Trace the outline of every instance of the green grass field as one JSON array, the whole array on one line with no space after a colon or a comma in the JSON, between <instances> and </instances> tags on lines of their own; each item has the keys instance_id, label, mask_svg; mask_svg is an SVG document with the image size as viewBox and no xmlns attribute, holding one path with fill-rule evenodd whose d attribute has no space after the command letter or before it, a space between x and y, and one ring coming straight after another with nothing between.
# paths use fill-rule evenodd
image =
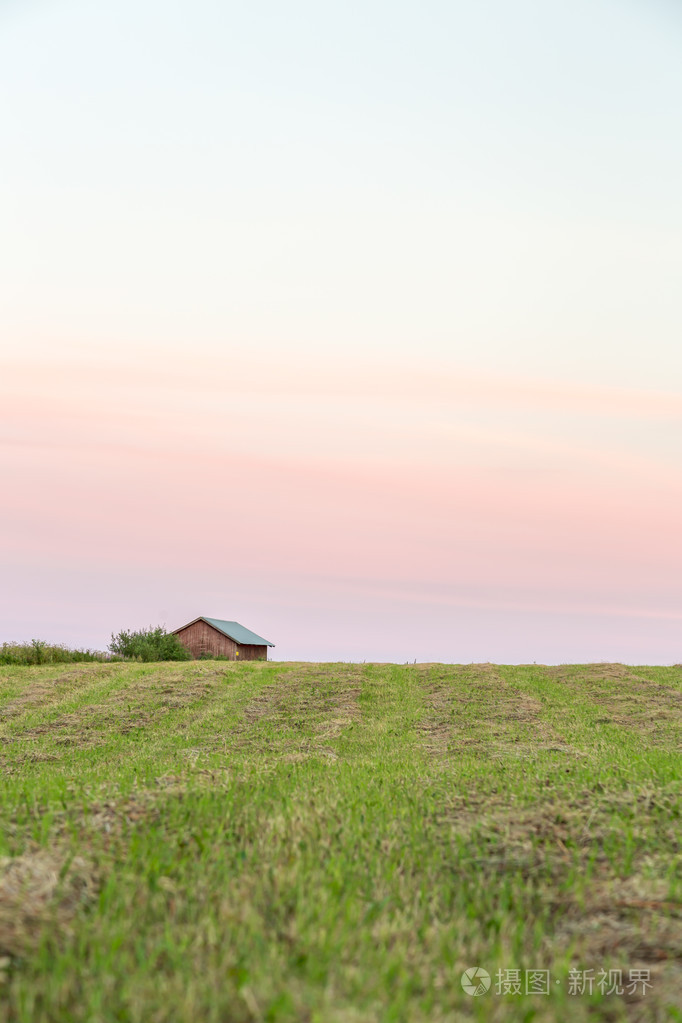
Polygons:
<instances>
[{"instance_id":1,"label":"green grass field","mask_svg":"<svg viewBox=\"0 0 682 1023\"><path fill-rule=\"evenodd\" d=\"M681 739L682 667L311 664L205 662L174 664L90 664L0 668L0 1020L24 1023L55 1021L354 1023L358 1022L682 1020ZM493 981L480 997L463 991L462 971L480 965ZM525 994L526 981L533 980L550 993Z\"/></svg>"}]
</instances>

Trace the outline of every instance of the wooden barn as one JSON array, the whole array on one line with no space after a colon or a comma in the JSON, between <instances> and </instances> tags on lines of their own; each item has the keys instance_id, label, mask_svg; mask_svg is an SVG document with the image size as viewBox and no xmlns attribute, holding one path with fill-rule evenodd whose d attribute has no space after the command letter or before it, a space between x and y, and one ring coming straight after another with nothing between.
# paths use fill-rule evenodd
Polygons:
<instances>
[{"instance_id":1,"label":"wooden barn","mask_svg":"<svg viewBox=\"0 0 682 1023\"><path fill-rule=\"evenodd\" d=\"M234 660L267 660L267 649L275 645L236 622L215 619L201 616L172 632L196 659L201 655L222 656Z\"/></svg>"}]
</instances>

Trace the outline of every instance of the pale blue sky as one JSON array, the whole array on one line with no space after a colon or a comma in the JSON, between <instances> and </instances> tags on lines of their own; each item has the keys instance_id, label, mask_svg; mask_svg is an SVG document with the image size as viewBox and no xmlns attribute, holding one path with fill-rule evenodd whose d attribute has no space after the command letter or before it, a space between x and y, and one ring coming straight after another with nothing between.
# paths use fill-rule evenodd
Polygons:
<instances>
[{"instance_id":1,"label":"pale blue sky","mask_svg":"<svg viewBox=\"0 0 682 1023\"><path fill-rule=\"evenodd\" d=\"M250 2L123 0L114 5L70 0L22 1L0 7L0 87L2 91L2 317L9 336L33 348L80 345L100 350L249 348L302 354L313 351L426 360L541 376L573 376L597 382L672 388L682 385L680 274L682 147L682 16L673 4L657 0L492 0L488 2Z\"/></svg>"}]
</instances>

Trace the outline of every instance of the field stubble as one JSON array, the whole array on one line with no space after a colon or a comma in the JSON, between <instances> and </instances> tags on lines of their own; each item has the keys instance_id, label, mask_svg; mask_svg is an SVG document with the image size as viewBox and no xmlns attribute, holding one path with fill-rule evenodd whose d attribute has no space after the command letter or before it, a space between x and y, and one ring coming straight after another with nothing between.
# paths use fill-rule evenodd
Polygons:
<instances>
[{"instance_id":1,"label":"field stubble","mask_svg":"<svg viewBox=\"0 0 682 1023\"><path fill-rule=\"evenodd\" d=\"M601 1020L610 1021L682 1020L682 891L680 868L682 669L585 666L222 664L191 662L165 665L88 664L0 669L0 762L4 778L0 817L0 1020L15 1023L118 1021L270 1021L324 1023ZM569 970L647 970L651 984L646 992L568 994ZM497 971L549 970L553 983L548 995L497 994ZM464 993L459 978L472 965L488 969L494 986L480 998Z\"/></svg>"}]
</instances>

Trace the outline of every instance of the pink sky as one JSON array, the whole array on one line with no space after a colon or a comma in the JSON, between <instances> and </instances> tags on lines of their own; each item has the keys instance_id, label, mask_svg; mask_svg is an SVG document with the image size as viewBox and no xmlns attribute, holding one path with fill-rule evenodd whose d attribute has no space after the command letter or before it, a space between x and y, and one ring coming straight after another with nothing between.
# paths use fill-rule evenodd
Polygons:
<instances>
[{"instance_id":1,"label":"pink sky","mask_svg":"<svg viewBox=\"0 0 682 1023\"><path fill-rule=\"evenodd\" d=\"M0 6L0 93L12 99L3 107L0 282L0 640L40 638L103 648L114 630L164 622L170 629L202 614L237 620L275 643L278 659L682 662L680 507L682 503L682 305L679 290L682 225L682 134L671 130L682 105L680 5L613 0L452 2L262 3L55 0Z\"/></svg>"},{"instance_id":2,"label":"pink sky","mask_svg":"<svg viewBox=\"0 0 682 1023\"><path fill-rule=\"evenodd\" d=\"M163 621L172 628L200 614L237 619L276 643L275 658L475 660L673 660L679 659L681 550L678 537L682 482L666 436L680 431L682 400L674 393L459 371L455 366L384 368L364 360L267 361L213 356L208 367L189 353L158 371L143 357L7 360L2 379L2 639L44 638L103 648L112 630Z\"/></svg>"}]
</instances>

